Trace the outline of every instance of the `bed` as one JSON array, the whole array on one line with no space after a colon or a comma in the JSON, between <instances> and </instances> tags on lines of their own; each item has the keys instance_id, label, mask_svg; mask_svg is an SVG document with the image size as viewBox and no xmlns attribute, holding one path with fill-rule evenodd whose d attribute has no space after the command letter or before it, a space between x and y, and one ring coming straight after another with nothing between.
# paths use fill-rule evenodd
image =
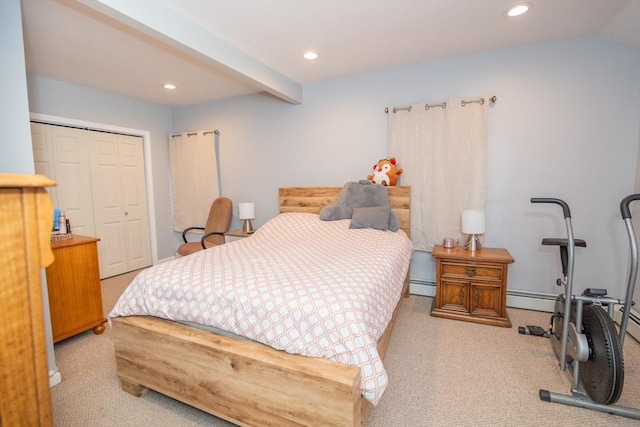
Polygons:
<instances>
[{"instance_id":1,"label":"bed","mask_svg":"<svg viewBox=\"0 0 640 427\"><path fill-rule=\"evenodd\" d=\"M352 363L339 362L343 355L337 351L334 360L291 353L289 346L297 346L287 341L280 350L256 341L242 338L223 331L214 331L190 323L152 316L117 313L115 317L110 315L117 368L123 390L137 396L151 389L238 425L263 426L313 425L332 426L364 426L370 410L379 397L374 394L364 398L369 391L366 378L371 372ZM313 226L322 207L335 202L342 187L295 187L279 189L280 214L276 219L300 221L307 227ZM401 230L409 236L410 187L389 187L389 205L399 214ZM375 344L377 356L384 357L402 299L398 297L391 310L386 325L377 325L380 337ZM226 244L228 251L247 252L251 243L268 245L268 233L273 227L268 223L264 231L259 230L244 243L240 241ZM399 278L400 294L408 297L408 262L403 276ZM291 213L316 214L286 216ZM282 222L280 226L289 227L289 222ZM234 272L233 262L226 262ZM167 275L162 272L157 272L159 278ZM171 317L170 313L161 313L163 317ZM278 275L279 271L275 269L271 274Z\"/></svg>"}]
</instances>

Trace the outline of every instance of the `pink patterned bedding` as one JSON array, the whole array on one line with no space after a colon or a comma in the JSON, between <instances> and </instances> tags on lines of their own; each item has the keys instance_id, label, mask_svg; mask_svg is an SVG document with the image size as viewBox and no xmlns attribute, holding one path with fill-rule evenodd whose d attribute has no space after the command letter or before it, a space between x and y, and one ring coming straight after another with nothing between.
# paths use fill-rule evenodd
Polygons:
<instances>
[{"instance_id":1,"label":"pink patterned bedding","mask_svg":"<svg viewBox=\"0 0 640 427\"><path fill-rule=\"evenodd\" d=\"M149 268L138 274L116 304L109 317L136 315L147 315L211 326L260 342L280 350L312 357L322 357L361 368L363 396L374 404L378 402L387 385L387 375L377 350L377 342L385 330L399 299L413 250L411 243L404 232L381 231L372 229L349 229L349 220L321 221L316 214L286 213L279 215L258 229L251 237L232 242Z\"/></svg>"}]
</instances>

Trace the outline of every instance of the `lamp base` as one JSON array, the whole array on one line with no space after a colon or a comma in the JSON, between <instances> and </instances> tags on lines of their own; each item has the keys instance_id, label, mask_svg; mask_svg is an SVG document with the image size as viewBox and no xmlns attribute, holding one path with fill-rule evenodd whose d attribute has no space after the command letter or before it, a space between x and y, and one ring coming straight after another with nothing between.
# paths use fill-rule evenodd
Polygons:
<instances>
[{"instance_id":1,"label":"lamp base","mask_svg":"<svg viewBox=\"0 0 640 427\"><path fill-rule=\"evenodd\" d=\"M480 240L480 236L476 234L472 234L467 244L467 249L471 251L472 252L479 251L481 248Z\"/></svg>"},{"instance_id":2,"label":"lamp base","mask_svg":"<svg viewBox=\"0 0 640 427\"><path fill-rule=\"evenodd\" d=\"M243 232L248 233L246 234L251 234L255 231L252 224L251 219L244 219L242 228Z\"/></svg>"}]
</instances>

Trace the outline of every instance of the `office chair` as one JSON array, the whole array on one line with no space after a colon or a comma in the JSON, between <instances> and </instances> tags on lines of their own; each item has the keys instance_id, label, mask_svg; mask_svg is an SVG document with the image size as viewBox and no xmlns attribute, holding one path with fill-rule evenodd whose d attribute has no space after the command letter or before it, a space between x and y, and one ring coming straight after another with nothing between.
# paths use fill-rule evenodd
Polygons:
<instances>
[{"instance_id":1,"label":"office chair","mask_svg":"<svg viewBox=\"0 0 640 427\"><path fill-rule=\"evenodd\" d=\"M225 243L224 233L229 231L232 219L233 211L232 202L229 198L223 197L219 197L214 200L210 209L207 221L204 227L200 227L196 226L187 228L182 232L182 236L184 243L179 246L177 251L179 255L184 256L191 254L195 252ZM188 241L187 234L194 230L203 230L204 233L199 241Z\"/></svg>"}]
</instances>

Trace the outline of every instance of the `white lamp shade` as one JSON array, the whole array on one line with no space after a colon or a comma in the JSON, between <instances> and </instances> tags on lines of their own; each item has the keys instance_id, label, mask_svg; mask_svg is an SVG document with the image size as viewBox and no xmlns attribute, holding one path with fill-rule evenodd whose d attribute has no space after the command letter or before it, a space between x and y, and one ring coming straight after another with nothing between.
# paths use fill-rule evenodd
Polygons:
<instances>
[{"instance_id":1,"label":"white lamp shade","mask_svg":"<svg viewBox=\"0 0 640 427\"><path fill-rule=\"evenodd\" d=\"M250 202L245 202L247 203L239 203L239 219L254 219L255 217L255 212L254 203Z\"/></svg>"},{"instance_id":2,"label":"white lamp shade","mask_svg":"<svg viewBox=\"0 0 640 427\"><path fill-rule=\"evenodd\" d=\"M462 212L462 233L467 234L483 234L485 231L485 215L484 211L478 210L466 210Z\"/></svg>"}]
</instances>

